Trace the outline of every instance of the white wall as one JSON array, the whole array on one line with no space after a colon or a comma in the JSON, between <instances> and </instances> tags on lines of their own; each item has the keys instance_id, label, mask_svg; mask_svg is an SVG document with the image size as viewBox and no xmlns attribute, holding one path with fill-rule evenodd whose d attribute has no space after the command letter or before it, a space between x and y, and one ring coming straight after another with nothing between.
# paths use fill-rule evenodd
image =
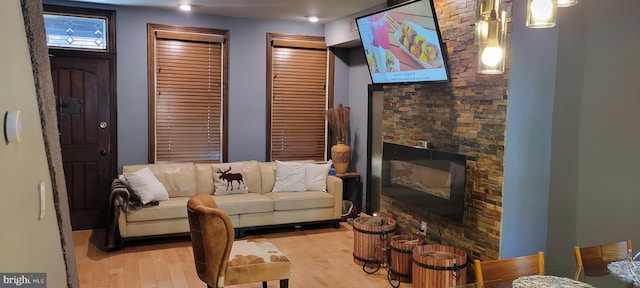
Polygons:
<instances>
[{"instance_id":1,"label":"white wall","mask_svg":"<svg viewBox=\"0 0 640 288\"><path fill-rule=\"evenodd\" d=\"M2 68L0 72L0 127L4 127L4 116L7 111L21 110L23 117L23 140L22 144L6 143L4 136L0 136L0 161L1 165L0 182L2 186L0 197L0 213L2 236L0 236L0 272L33 273L47 273L47 287L66 287L66 272L53 198L52 187L45 150L27 39L19 0L0 1L0 35L11 41L4 41L0 61ZM42 181L46 185L45 207L45 218L38 220L40 210L38 185Z\"/></svg>"},{"instance_id":2,"label":"white wall","mask_svg":"<svg viewBox=\"0 0 640 288\"><path fill-rule=\"evenodd\" d=\"M335 54L334 77L334 107L336 107L340 104L343 104L345 106L349 106L349 60L350 62L348 49L336 48L331 48Z\"/></svg>"},{"instance_id":3,"label":"white wall","mask_svg":"<svg viewBox=\"0 0 640 288\"><path fill-rule=\"evenodd\" d=\"M511 61L509 79L507 118L505 137L505 165L504 170L502 232L500 252L500 258L520 256L546 250L547 232L547 212L549 193L549 175L551 152L551 134L553 105L555 90L555 77L557 29L530 29L525 27L526 1L514 1L512 13L511 53L507 54Z\"/></svg>"},{"instance_id":4,"label":"white wall","mask_svg":"<svg viewBox=\"0 0 640 288\"><path fill-rule=\"evenodd\" d=\"M616 1L585 1L585 19L597 19L597 21L589 21L583 27L585 35L583 69L574 71L583 75L580 114L578 146L578 209L577 242L586 244L596 242L633 238L640 245L640 231L635 220L640 219L640 190L638 182L640 155L640 95L638 91L640 59L640 36L636 20L628 15L640 12L640 3L635 0L618 0Z\"/></svg>"},{"instance_id":5,"label":"white wall","mask_svg":"<svg viewBox=\"0 0 640 288\"><path fill-rule=\"evenodd\" d=\"M367 132L368 126L368 85L371 84L371 79L362 47L356 47L349 50L350 59L349 70L349 101L351 109L350 131L352 154L352 162L351 166L361 175L362 188L363 194L366 194L367 188L367 144L368 136ZM366 203L365 198L361 203ZM378 212L376 211L366 211L369 212Z\"/></svg>"},{"instance_id":6,"label":"white wall","mask_svg":"<svg viewBox=\"0 0 640 288\"><path fill-rule=\"evenodd\" d=\"M335 74L334 107L340 103L350 107L350 132L347 144L351 146L352 155L349 170L358 172L361 176L362 188L363 194L366 194L367 173L367 161L368 97L368 85L371 84L371 80L363 51L361 47L356 47L352 48L334 48L336 56ZM361 203L365 203L365 196L363 196Z\"/></svg>"},{"instance_id":7,"label":"white wall","mask_svg":"<svg viewBox=\"0 0 640 288\"><path fill-rule=\"evenodd\" d=\"M552 139L552 153L550 175L548 242L546 258L547 267L552 268L570 267L574 265L572 247L576 242L576 232L578 185L577 178L579 135L578 129L580 120L580 96L582 92L582 73L575 73L583 70L585 49L574 49L584 45L584 33L580 27L585 24L580 12L585 6L581 3L577 6L559 10L559 32L556 86L554 109Z\"/></svg>"},{"instance_id":8,"label":"white wall","mask_svg":"<svg viewBox=\"0 0 640 288\"><path fill-rule=\"evenodd\" d=\"M640 46L640 35L633 20L626 13L640 10L640 2L629 0L611 1L582 1L575 7L559 9L558 28L537 30L524 28L525 7L523 1L515 1L512 20L513 29L506 140L501 257L509 257L532 253L538 250L546 251L547 268L567 267L573 264L572 246L612 242L629 238L639 243L640 233L635 222L640 213L636 206L640 199L636 178L640 168L636 165L640 160L640 98L636 88L639 77L640 57L636 56Z\"/></svg>"},{"instance_id":9,"label":"white wall","mask_svg":"<svg viewBox=\"0 0 640 288\"><path fill-rule=\"evenodd\" d=\"M325 24L325 41L328 46L350 47L359 46L360 44L360 40L355 21L356 18L362 16L384 9L386 6L386 2L385 2L351 15Z\"/></svg>"}]
</instances>

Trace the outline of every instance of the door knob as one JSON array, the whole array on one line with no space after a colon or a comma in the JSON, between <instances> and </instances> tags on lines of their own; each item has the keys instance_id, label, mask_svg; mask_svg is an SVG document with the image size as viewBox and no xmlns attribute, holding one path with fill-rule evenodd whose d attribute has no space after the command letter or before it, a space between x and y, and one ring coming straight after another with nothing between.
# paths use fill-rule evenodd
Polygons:
<instances>
[{"instance_id":1,"label":"door knob","mask_svg":"<svg viewBox=\"0 0 640 288\"><path fill-rule=\"evenodd\" d=\"M99 123L99 127L102 129L108 128L106 127L108 126L107 122L103 121Z\"/></svg>"},{"instance_id":2,"label":"door knob","mask_svg":"<svg viewBox=\"0 0 640 288\"><path fill-rule=\"evenodd\" d=\"M107 150L103 150L99 153L101 153L101 155L106 155L107 154Z\"/></svg>"}]
</instances>

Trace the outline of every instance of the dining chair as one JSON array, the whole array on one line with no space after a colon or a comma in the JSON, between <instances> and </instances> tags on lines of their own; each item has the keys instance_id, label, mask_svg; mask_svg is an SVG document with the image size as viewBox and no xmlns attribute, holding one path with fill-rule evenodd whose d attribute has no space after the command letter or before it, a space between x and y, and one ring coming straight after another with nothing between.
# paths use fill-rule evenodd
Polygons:
<instances>
[{"instance_id":1,"label":"dining chair","mask_svg":"<svg viewBox=\"0 0 640 288\"><path fill-rule=\"evenodd\" d=\"M488 260L482 261L475 259L474 264L476 281L482 285L478 287L491 287L491 281L495 281L496 287L499 283L495 280L505 279L510 281L515 279L520 276L533 275L544 275L544 253L540 251L536 254L517 257L494 260Z\"/></svg>"},{"instance_id":2,"label":"dining chair","mask_svg":"<svg viewBox=\"0 0 640 288\"><path fill-rule=\"evenodd\" d=\"M632 248L631 240L626 240L618 242L603 244L585 247L574 246L573 248L577 273L573 279L583 282L585 281L585 276L597 277L606 275L610 273L607 267L608 264L612 262L626 260L627 256L627 251Z\"/></svg>"},{"instance_id":3,"label":"dining chair","mask_svg":"<svg viewBox=\"0 0 640 288\"><path fill-rule=\"evenodd\" d=\"M267 281L279 279L281 288L287 288L290 275L290 261L276 246L268 242L242 241L234 241L234 230L229 217L223 210L217 208L215 200L208 194L198 194L190 198L187 203L187 209L196 271L199 277L209 288L258 282L262 282L262 287L267 288Z\"/></svg>"}]
</instances>

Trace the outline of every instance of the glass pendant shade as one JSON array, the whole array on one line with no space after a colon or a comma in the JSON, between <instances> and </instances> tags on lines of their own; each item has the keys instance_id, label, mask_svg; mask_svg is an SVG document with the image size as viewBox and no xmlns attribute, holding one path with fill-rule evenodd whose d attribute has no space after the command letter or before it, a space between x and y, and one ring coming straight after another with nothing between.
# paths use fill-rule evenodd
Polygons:
<instances>
[{"instance_id":1,"label":"glass pendant shade","mask_svg":"<svg viewBox=\"0 0 640 288\"><path fill-rule=\"evenodd\" d=\"M487 22L490 17L491 11L500 11L500 0L478 0L477 6L476 21L476 28L474 40L475 44L478 44L486 40L487 26L486 27Z\"/></svg>"},{"instance_id":2,"label":"glass pendant shade","mask_svg":"<svg viewBox=\"0 0 640 288\"><path fill-rule=\"evenodd\" d=\"M491 11L494 10L498 11L499 7L498 6L500 1L498 0L479 0L478 3L478 15L483 17L485 18L489 18Z\"/></svg>"},{"instance_id":3,"label":"glass pendant shade","mask_svg":"<svg viewBox=\"0 0 640 288\"><path fill-rule=\"evenodd\" d=\"M506 12L503 11L500 18L497 17L495 9L486 24L487 30L486 37L486 41L479 43L478 72L481 74L500 74L504 73L505 53L506 23Z\"/></svg>"},{"instance_id":4,"label":"glass pendant shade","mask_svg":"<svg viewBox=\"0 0 640 288\"><path fill-rule=\"evenodd\" d=\"M527 0L528 5L526 26L530 28L547 28L554 27L556 23L557 11L557 0Z\"/></svg>"},{"instance_id":5,"label":"glass pendant shade","mask_svg":"<svg viewBox=\"0 0 640 288\"><path fill-rule=\"evenodd\" d=\"M476 23L476 33L475 42L476 44L485 43L487 42L488 28L488 21L486 20L481 20Z\"/></svg>"},{"instance_id":6,"label":"glass pendant shade","mask_svg":"<svg viewBox=\"0 0 640 288\"><path fill-rule=\"evenodd\" d=\"M557 0L557 7L568 7L576 5L578 2L578 0Z\"/></svg>"}]
</instances>

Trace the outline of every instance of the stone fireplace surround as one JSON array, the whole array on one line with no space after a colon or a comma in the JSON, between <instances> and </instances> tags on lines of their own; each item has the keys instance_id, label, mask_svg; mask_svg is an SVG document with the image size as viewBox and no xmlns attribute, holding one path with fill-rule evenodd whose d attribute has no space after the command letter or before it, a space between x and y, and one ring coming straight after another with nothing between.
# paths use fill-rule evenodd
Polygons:
<instances>
[{"instance_id":1,"label":"stone fireplace surround","mask_svg":"<svg viewBox=\"0 0 640 288\"><path fill-rule=\"evenodd\" d=\"M465 192L465 210L462 224L431 214L426 219L408 212L407 208L387 197L377 194L370 180L368 186L373 195L367 195L369 209L396 219L400 234L415 234L422 220L428 223L426 242L454 246L467 252L471 261L478 258L487 259L497 259L499 255L501 232L504 145L507 109L508 57L505 74L499 75L482 75L477 73L477 47L474 43L474 29L476 0L434 0L439 24L446 46L452 81L447 83L434 83L399 85L369 86L370 110L369 145L374 148L382 141L411 146L420 146L422 141L428 141L435 149L467 156L467 186ZM510 17L512 1L506 0L503 5ZM372 135L382 135L382 139L376 139L372 142ZM370 115L381 114L378 120ZM509 40L511 27L507 28Z\"/></svg>"}]
</instances>

